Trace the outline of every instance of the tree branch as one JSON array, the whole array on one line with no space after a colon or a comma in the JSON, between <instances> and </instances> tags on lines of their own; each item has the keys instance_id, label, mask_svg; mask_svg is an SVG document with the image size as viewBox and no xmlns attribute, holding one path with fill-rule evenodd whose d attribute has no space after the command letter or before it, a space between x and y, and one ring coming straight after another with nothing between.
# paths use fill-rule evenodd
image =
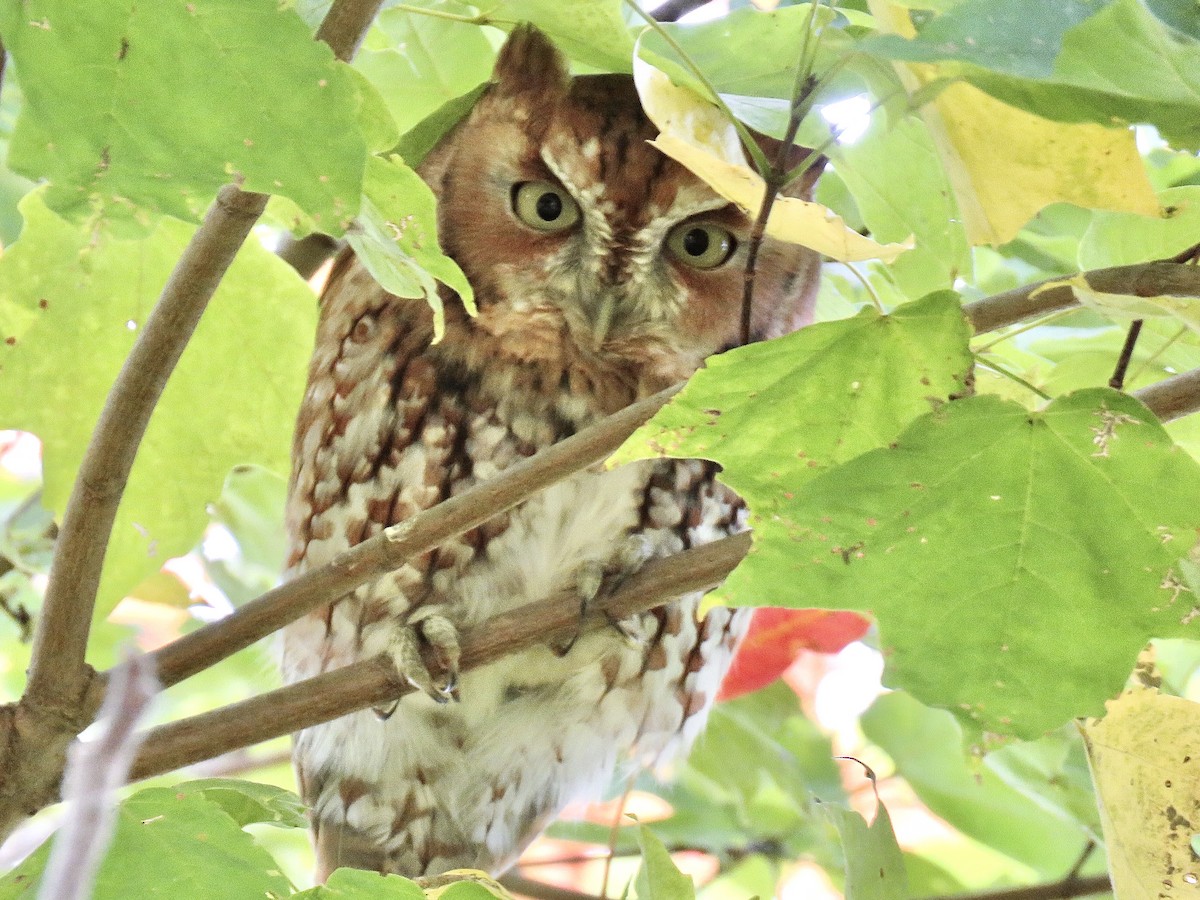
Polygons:
<instances>
[{"instance_id":1,"label":"tree branch","mask_svg":"<svg viewBox=\"0 0 1200 900\"><path fill-rule=\"evenodd\" d=\"M345 715L350 712L390 702L414 690L385 656L346 666L242 702L155 728L149 733L133 769L132 779L146 778ZM590 604L586 617L581 624L578 593L570 587L551 597L494 617L463 634L461 668L464 673L522 649L573 636L577 633L611 627L611 620L624 618L693 591L708 589L721 582L750 549L750 534L743 533L663 559L651 560L613 593Z\"/></svg>"},{"instance_id":2,"label":"tree branch","mask_svg":"<svg viewBox=\"0 0 1200 900\"><path fill-rule=\"evenodd\" d=\"M977 335L1037 316L1078 305L1072 288L1064 283L1064 277L1056 277L982 299L964 306L964 310ZM1200 267L1173 262L1160 261L1150 263L1093 270L1083 274L1088 284L1097 292L1126 294L1141 297L1150 297L1163 295L1195 297L1200 296Z\"/></svg>"},{"instance_id":3,"label":"tree branch","mask_svg":"<svg viewBox=\"0 0 1200 900\"><path fill-rule=\"evenodd\" d=\"M319 27L315 36L317 40L325 42L334 52L338 59L347 62L352 59L384 1L382 0L335 0Z\"/></svg>"},{"instance_id":4,"label":"tree branch","mask_svg":"<svg viewBox=\"0 0 1200 900\"><path fill-rule=\"evenodd\" d=\"M596 895L581 892L564 888L544 882L529 878L514 871L510 871L499 878L501 884L512 893L538 900L598 900Z\"/></svg>"},{"instance_id":5,"label":"tree branch","mask_svg":"<svg viewBox=\"0 0 1200 900\"><path fill-rule=\"evenodd\" d=\"M1134 396L1155 413L1160 420L1167 422L1200 411L1200 369L1195 369L1171 377L1133 392Z\"/></svg>"},{"instance_id":6,"label":"tree branch","mask_svg":"<svg viewBox=\"0 0 1200 900\"><path fill-rule=\"evenodd\" d=\"M102 566L114 519L140 442L157 401L216 287L264 208L267 196L224 187L176 266L110 392L75 481L55 547L44 603L37 625L29 680L24 699L28 704L74 712L91 674L85 663L86 644Z\"/></svg>"},{"instance_id":7,"label":"tree branch","mask_svg":"<svg viewBox=\"0 0 1200 900\"><path fill-rule=\"evenodd\" d=\"M277 256L293 268L303 279L308 280L339 249L339 242L327 235L319 233L313 233L298 239L288 235L284 237L283 241L276 252Z\"/></svg>"}]
</instances>

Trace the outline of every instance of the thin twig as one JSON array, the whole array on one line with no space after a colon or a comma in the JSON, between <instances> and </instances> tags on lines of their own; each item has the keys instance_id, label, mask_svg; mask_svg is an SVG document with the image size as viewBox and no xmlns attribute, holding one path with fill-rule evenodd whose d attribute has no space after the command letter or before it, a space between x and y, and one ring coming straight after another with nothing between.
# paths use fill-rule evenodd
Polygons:
<instances>
[{"instance_id":1,"label":"thin twig","mask_svg":"<svg viewBox=\"0 0 1200 900\"><path fill-rule=\"evenodd\" d=\"M92 673L85 663L85 653L102 565L113 522L142 436L164 387L210 299L266 204L266 195L244 192L232 185L223 188L177 264L111 390L78 473L64 516L53 556L45 598L35 634L31 669L24 701L31 705L73 712Z\"/></svg>"},{"instance_id":2,"label":"thin twig","mask_svg":"<svg viewBox=\"0 0 1200 900\"><path fill-rule=\"evenodd\" d=\"M358 710L391 702L414 690L385 656L359 662L217 710L160 726L149 733L131 777L138 780L342 716ZM581 624L577 590L569 587L551 597L494 617L462 635L461 671L467 672L519 650L574 636L581 632L611 627L611 620L625 618L691 592L708 589L722 581L749 551L750 534L744 533L672 556L650 561L610 595L590 603L586 620Z\"/></svg>"},{"instance_id":3,"label":"thin twig","mask_svg":"<svg viewBox=\"0 0 1200 900\"><path fill-rule=\"evenodd\" d=\"M1130 325L1113 373L1108 382L1108 386L1116 390L1123 390L1124 386L1126 373L1143 324L1143 319L1134 319Z\"/></svg>"}]
</instances>

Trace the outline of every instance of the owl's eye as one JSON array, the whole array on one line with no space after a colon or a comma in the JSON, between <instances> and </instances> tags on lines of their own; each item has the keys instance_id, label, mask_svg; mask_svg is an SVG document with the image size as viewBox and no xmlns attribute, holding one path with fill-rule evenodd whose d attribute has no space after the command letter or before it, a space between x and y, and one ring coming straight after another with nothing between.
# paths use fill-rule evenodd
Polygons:
<instances>
[{"instance_id":1,"label":"owl's eye","mask_svg":"<svg viewBox=\"0 0 1200 900\"><path fill-rule=\"evenodd\" d=\"M512 202L514 213L524 223L535 229L548 232L561 231L573 226L580 219L580 211L577 204L564 189L546 181L533 181L516 184L513 189Z\"/></svg>"},{"instance_id":2,"label":"owl's eye","mask_svg":"<svg viewBox=\"0 0 1200 900\"><path fill-rule=\"evenodd\" d=\"M719 226L705 223L685 222L673 228L666 238L666 248L675 259L689 266L700 269L713 269L727 262L736 249L737 243L733 235L727 230Z\"/></svg>"}]
</instances>

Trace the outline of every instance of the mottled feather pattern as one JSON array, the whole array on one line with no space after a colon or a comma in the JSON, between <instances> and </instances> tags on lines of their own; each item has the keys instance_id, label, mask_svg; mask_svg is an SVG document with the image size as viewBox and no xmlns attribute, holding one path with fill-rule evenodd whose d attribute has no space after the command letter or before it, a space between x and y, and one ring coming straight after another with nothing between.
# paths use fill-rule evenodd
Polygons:
<instances>
[{"instance_id":1,"label":"mottled feather pattern","mask_svg":"<svg viewBox=\"0 0 1200 900\"><path fill-rule=\"evenodd\" d=\"M461 264L476 292L480 313L473 319L449 296L445 339L432 345L432 317L424 302L389 296L350 253L339 260L324 293L308 388L298 419L287 517L292 575L318 566L391 524L404 521L636 400L691 375L706 356L737 343L741 271L699 272L664 260L663 244L671 229L698 216L744 236L750 223L698 181L645 143L655 133L639 109L630 79L613 75L568 79L558 52L535 30L519 27L502 50L494 86L421 167L438 196L442 246ZM456 703L440 705L424 694L406 696L387 717L367 710L297 734L294 756L304 798L311 804L321 875L342 864L419 876L465 866L501 872L569 801L601 792L624 759L653 766L677 756L698 734L747 621L744 613L719 608L697 621L697 594L580 638L568 651L537 647L463 675ZM746 526L742 502L715 481L716 466L702 461L648 461L575 474L501 516L311 614L284 631L283 672L289 683L393 650L404 627L434 613L464 628L582 582L584 572L602 571L611 585L647 560L721 538ZM761 294L753 325L757 337L790 331L809 318L818 260L810 252L768 242L761 258ZM525 226L512 212L515 185L543 181L560 187L580 211L578 228L549 233Z\"/></svg>"}]
</instances>

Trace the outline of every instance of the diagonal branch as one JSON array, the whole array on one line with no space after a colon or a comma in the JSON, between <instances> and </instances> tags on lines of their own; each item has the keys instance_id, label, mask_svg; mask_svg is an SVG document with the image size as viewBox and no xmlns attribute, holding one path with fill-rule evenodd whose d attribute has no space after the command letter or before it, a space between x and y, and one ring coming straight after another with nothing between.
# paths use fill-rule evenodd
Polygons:
<instances>
[{"instance_id":1,"label":"diagonal branch","mask_svg":"<svg viewBox=\"0 0 1200 900\"><path fill-rule=\"evenodd\" d=\"M335 718L357 710L389 702L412 691L386 656L350 665L209 713L160 726L149 733L131 776L135 779L148 777ZM581 624L578 592L571 588L486 621L463 635L461 669L466 672L517 651L587 631L611 627L611 620L627 617L693 591L708 589L721 582L750 549L750 533L742 533L674 556L650 561L611 594L589 605L586 619Z\"/></svg>"}]
</instances>

